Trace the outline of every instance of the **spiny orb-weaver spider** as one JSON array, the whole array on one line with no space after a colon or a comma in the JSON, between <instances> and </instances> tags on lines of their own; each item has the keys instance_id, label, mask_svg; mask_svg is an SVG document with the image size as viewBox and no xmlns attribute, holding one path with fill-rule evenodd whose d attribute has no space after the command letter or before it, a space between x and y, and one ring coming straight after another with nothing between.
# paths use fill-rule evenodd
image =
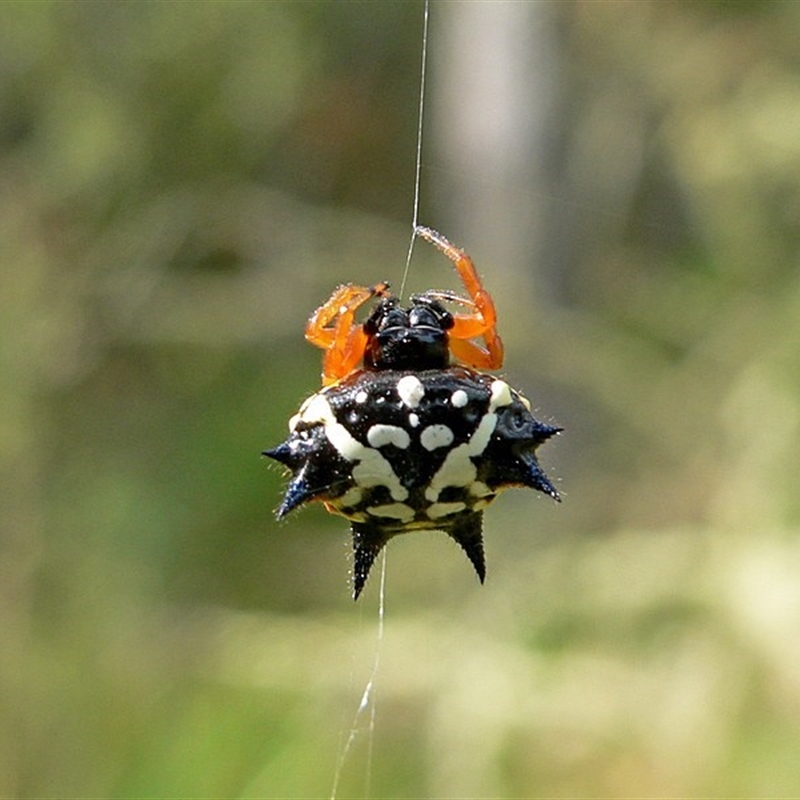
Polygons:
<instances>
[{"instance_id":1,"label":"spiny orb-weaver spider","mask_svg":"<svg viewBox=\"0 0 800 800\"><path fill-rule=\"evenodd\" d=\"M353 597L358 598L377 554L394 535L433 528L444 531L462 547L483 583L485 570L482 529L483 510L501 491L515 486L535 488L558 500L560 496L537 462L535 448L562 429L534 419L529 401L503 380L478 370L498 370L503 364L503 345L496 331L496 309L469 256L431 228L417 227L415 233L437 247L453 262L469 297L449 291L431 290L412 296L406 308L384 282L372 287L341 285L307 322L305 339L325 350L321 390L307 399L290 421L287 441L263 453L288 467L293 475L276 515L280 518L307 502L322 501L328 510L350 520L354 548ZM378 301L363 323L356 323L357 310L374 298ZM460 307L461 311L451 314L444 303Z\"/></svg>"}]
</instances>

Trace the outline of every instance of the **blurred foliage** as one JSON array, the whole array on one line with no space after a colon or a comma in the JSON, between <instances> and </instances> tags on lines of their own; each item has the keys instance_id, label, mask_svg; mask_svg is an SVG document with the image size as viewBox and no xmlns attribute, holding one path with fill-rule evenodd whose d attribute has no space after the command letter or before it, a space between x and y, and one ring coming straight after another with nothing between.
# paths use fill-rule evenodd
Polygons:
<instances>
[{"instance_id":1,"label":"blurred foliage","mask_svg":"<svg viewBox=\"0 0 800 800\"><path fill-rule=\"evenodd\" d=\"M271 519L284 479L257 454L283 437L287 417L317 384L320 355L302 341L303 320L339 281L399 280L409 239L422 11L419 3L108 2L3 4L0 8L0 482L0 797L326 797L375 653L377 574L357 607L348 598L346 526L315 508L279 526ZM461 553L442 535L403 536L388 548L386 633L382 644L372 745L364 719L339 784L340 796L796 796L800 791L800 559L798 477L800 458L800 5L793 3L541 3L558 73L545 181L528 189L548 210L539 242L543 264L519 264L499 292L508 376L568 431L541 456L566 493L561 508L518 491L487 513L488 583L480 589ZM411 274L421 286L445 282L447 263L418 247ZM448 199L431 199L437 164L425 162L422 221L439 227ZM444 231L474 255L492 288L491 256L462 232ZM434 4L431 47L459 5ZM542 292L515 291L534 270Z\"/></svg>"}]
</instances>

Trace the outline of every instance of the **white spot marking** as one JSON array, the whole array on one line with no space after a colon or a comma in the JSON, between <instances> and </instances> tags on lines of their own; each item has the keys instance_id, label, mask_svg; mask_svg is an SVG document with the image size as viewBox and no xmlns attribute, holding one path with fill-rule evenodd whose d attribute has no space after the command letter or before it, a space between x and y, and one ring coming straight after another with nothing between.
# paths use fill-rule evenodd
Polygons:
<instances>
[{"instance_id":1,"label":"white spot marking","mask_svg":"<svg viewBox=\"0 0 800 800\"><path fill-rule=\"evenodd\" d=\"M333 513L336 513L349 520L359 522L365 522L368 518L367 514L362 512L348 511L341 505L340 500L333 500L326 503L326 507Z\"/></svg>"},{"instance_id":2,"label":"white spot marking","mask_svg":"<svg viewBox=\"0 0 800 800\"><path fill-rule=\"evenodd\" d=\"M330 420L335 421L331 407L324 395L320 392L308 398L302 403L296 416L301 420L309 424L320 423L325 423Z\"/></svg>"},{"instance_id":3,"label":"white spot marking","mask_svg":"<svg viewBox=\"0 0 800 800\"><path fill-rule=\"evenodd\" d=\"M356 403L361 404L367 402L368 398L368 393L362 389L356 393L354 399Z\"/></svg>"},{"instance_id":4,"label":"white spot marking","mask_svg":"<svg viewBox=\"0 0 800 800\"><path fill-rule=\"evenodd\" d=\"M410 427L414 428L418 427L420 421L419 416L415 413L411 412L408 416L408 422Z\"/></svg>"},{"instance_id":5,"label":"white spot marking","mask_svg":"<svg viewBox=\"0 0 800 800\"><path fill-rule=\"evenodd\" d=\"M343 507L350 507L357 506L361 501L363 497L363 491L358 487L352 487L336 501Z\"/></svg>"},{"instance_id":6,"label":"white spot marking","mask_svg":"<svg viewBox=\"0 0 800 800\"><path fill-rule=\"evenodd\" d=\"M367 438L371 446L375 448L379 448L386 445L393 445L401 449L406 449L410 444L410 436L404 429L398 426L383 424L375 424L368 429Z\"/></svg>"},{"instance_id":7,"label":"white spot marking","mask_svg":"<svg viewBox=\"0 0 800 800\"><path fill-rule=\"evenodd\" d=\"M486 498L477 500L472 506L472 511L480 511L488 507L494 499L494 495Z\"/></svg>"},{"instance_id":8,"label":"white spot marking","mask_svg":"<svg viewBox=\"0 0 800 800\"><path fill-rule=\"evenodd\" d=\"M290 418L289 423L290 432L294 431L301 420L309 424L320 423L324 423L326 418L326 413L330 412L330 408L322 393L317 393L305 399L301 405L297 413Z\"/></svg>"},{"instance_id":9,"label":"white spot marking","mask_svg":"<svg viewBox=\"0 0 800 800\"><path fill-rule=\"evenodd\" d=\"M369 488L377 486L386 486L394 500L402 501L408 497L408 490L403 487L388 461L375 449L366 447L353 437L341 423L337 422L330 404L322 394L316 394L300 407L300 418L309 423L322 423L328 439L340 455L348 461L359 462L352 468L352 477L360 488Z\"/></svg>"},{"instance_id":10,"label":"white spot marking","mask_svg":"<svg viewBox=\"0 0 800 800\"><path fill-rule=\"evenodd\" d=\"M356 512L346 511L342 508L337 506L334 501L331 501L326 504L326 508L332 513L335 513L343 517L348 520L358 522L366 522L368 519L368 514L361 512Z\"/></svg>"},{"instance_id":11,"label":"white spot marking","mask_svg":"<svg viewBox=\"0 0 800 800\"><path fill-rule=\"evenodd\" d=\"M419 404L425 393L425 389L419 378L413 375L406 375L397 382L397 392L402 402L409 408L416 408Z\"/></svg>"},{"instance_id":12,"label":"white spot marking","mask_svg":"<svg viewBox=\"0 0 800 800\"><path fill-rule=\"evenodd\" d=\"M484 415L475 431L468 441L452 449L447 455L440 468L434 476L425 492L426 499L432 502L436 502L442 490L448 487L460 487L467 486L475 481L477 470L471 459L482 454L485 449L496 426L497 420L497 415L491 412Z\"/></svg>"},{"instance_id":13,"label":"white spot marking","mask_svg":"<svg viewBox=\"0 0 800 800\"><path fill-rule=\"evenodd\" d=\"M408 491L400 482L391 465L377 450L365 449L366 456L352 469L352 477L361 488L370 488L378 486L384 486L388 489L393 499L400 501L407 499Z\"/></svg>"},{"instance_id":14,"label":"white spot marking","mask_svg":"<svg viewBox=\"0 0 800 800\"><path fill-rule=\"evenodd\" d=\"M477 473L475 466L465 453L466 443L449 452L445 461L432 479L425 491L425 498L433 503L437 501L440 493L445 488L451 486L459 487L468 485L475 477Z\"/></svg>"},{"instance_id":15,"label":"white spot marking","mask_svg":"<svg viewBox=\"0 0 800 800\"><path fill-rule=\"evenodd\" d=\"M447 426L443 424L434 424L425 428L420 435L420 442L425 449L429 451L442 447L450 446L454 439L454 435L452 430Z\"/></svg>"},{"instance_id":16,"label":"white spot marking","mask_svg":"<svg viewBox=\"0 0 800 800\"><path fill-rule=\"evenodd\" d=\"M434 503L427 508L426 515L431 519L438 519L466 510L466 505L464 502L459 501L453 502Z\"/></svg>"},{"instance_id":17,"label":"white spot marking","mask_svg":"<svg viewBox=\"0 0 800 800\"><path fill-rule=\"evenodd\" d=\"M342 457L349 461L360 461L368 457L370 453L375 452L366 447L353 437L342 424L333 420L325 423L325 434L333 446Z\"/></svg>"},{"instance_id":18,"label":"white spot marking","mask_svg":"<svg viewBox=\"0 0 800 800\"><path fill-rule=\"evenodd\" d=\"M512 404L513 400L510 386L504 381L497 379L491 384L491 396L489 410L490 412L495 410L499 407L507 406Z\"/></svg>"},{"instance_id":19,"label":"white spot marking","mask_svg":"<svg viewBox=\"0 0 800 800\"><path fill-rule=\"evenodd\" d=\"M484 497L492 493L492 490L484 483L480 481L475 481L469 485L469 492L472 496L479 497Z\"/></svg>"},{"instance_id":20,"label":"white spot marking","mask_svg":"<svg viewBox=\"0 0 800 800\"><path fill-rule=\"evenodd\" d=\"M519 400L525 407L528 412L532 411L531 410L531 405L530 401L524 396L519 394L517 396Z\"/></svg>"},{"instance_id":21,"label":"white spot marking","mask_svg":"<svg viewBox=\"0 0 800 800\"><path fill-rule=\"evenodd\" d=\"M415 511L409 506L403 503L396 503L379 506L374 506L367 508L367 512L373 516L395 519L405 522L410 522L415 517Z\"/></svg>"},{"instance_id":22,"label":"white spot marking","mask_svg":"<svg viewBox=\"0 0 800 800\"><path fill-rule=\"evenodd\" d=\"M467 405L468 401L468 396L466 392L462 389L456 389L451 396L451 402L453 406L457 408L461 408Z\"/></svg>"}]
</instances>

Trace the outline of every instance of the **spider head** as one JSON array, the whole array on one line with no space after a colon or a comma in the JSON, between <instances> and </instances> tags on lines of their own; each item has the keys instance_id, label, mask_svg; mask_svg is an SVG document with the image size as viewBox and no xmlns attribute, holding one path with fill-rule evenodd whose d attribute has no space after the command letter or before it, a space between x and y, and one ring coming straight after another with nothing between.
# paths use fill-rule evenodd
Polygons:
<instances>
[{"instance_id":1,"label":"spider head","mask_svg":"<svg viewBox=\"0 0 800 800\"><path fill-rule=\"evenodd\" d=\"M363 327L367 340L364 356L364 367L379 370L387 369L408 370L443 369L449 366L448 330L453 326L454 321L452 316L438 300L422 295L414 295L409 308L400 307L398 298L392 296L383 298L366 320Z\"/></svg>"}]
</instances>

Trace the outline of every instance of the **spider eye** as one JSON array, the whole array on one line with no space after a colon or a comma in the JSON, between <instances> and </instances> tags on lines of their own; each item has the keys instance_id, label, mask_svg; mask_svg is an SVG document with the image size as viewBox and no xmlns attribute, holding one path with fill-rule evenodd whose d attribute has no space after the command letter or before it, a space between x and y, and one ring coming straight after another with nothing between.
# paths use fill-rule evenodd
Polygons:
<instances>
[{"instance_id":1,"label":"spider eye","mask_svg":"<svg viewBox=\"0 0 800 800\"><path fill-rule=\"evenodd\" d=\"M431 310L425 307L415 306L409 311L409 325L413 327L423 326L434 327L439 327L438 320Z\"/></svg>"},{"instance_id":2,"label":"spider eye","mask_svg":"<svg viewBox=\"0 0 800 800\"><path fill-rule=\"evenodd\" d=\"M409 321L407 313L400 308L394 308L385 313L377 322L377 330L380 331L395 328L405 328L409 326Z\"/></svg>"},{"instance_id":3,"label":"spider eye","mask_svg":"<svg viewBox=\"0 0 800 800\"><path fill-rule=\"evenodd\" d=\"M446 330L452 327L454 323L452 315L439 302L420 297L415 299L415 303L409 311L409 324L414 327L419 326L427 326Z\"/></svg>"}]
</instances>

